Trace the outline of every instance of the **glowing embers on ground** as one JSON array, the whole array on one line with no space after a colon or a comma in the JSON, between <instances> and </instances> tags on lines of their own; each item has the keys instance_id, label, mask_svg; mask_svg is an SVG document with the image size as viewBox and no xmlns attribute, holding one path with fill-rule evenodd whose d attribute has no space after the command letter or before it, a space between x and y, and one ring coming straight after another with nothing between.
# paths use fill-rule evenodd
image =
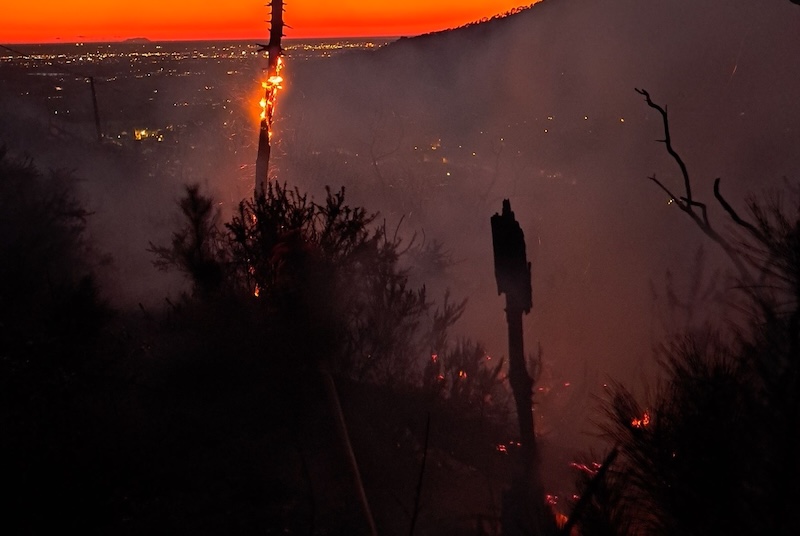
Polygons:
<instances>
[{"instance_id":1,"label":"glowing embers on ground","mask_svg":"<svg viewBox=\"0 0 800 536\"><path fill-rule=\"evenodd\" d=\"M261 108L260 119L262 122L266 122L269 137L272 138L272 124L277 98L277 93L282 88L283 78L281 74L283 63L282 57L278 57L274 73L269 76L266 81L262 81L261 85L265 92L265 96L260 100L259 104Z\"/></svg>"},{"instance_id":2,"label":"glowing embers on ground","mask_svg":"<svg viewBox=\"0 0 800 536\"><path fill-rule=\"evenodd\" d=\"M590 477L596 476L602 465L597 462L590 462L584 463L576 462L572 462L568 465L572 468L584 473Z\"/></svg>"},{"instance_id":3,"label":"glowing embers on ground","mask_svg":"<svg viewBox=\"0 0 800 536\"><path fill-rule=\"evenodd\" d=\"M515 449L513 448L519 449L521 446L521 442L512 440L507 443L509 444L500 443L495 446L496 451L502 454L508 454L510 449Z\"/></svg>"},{"instance_id":4,"label":"glowing embers on ground","mask_svg":"<svg viewBox=\"0 0 800 536\"><path fill-rule=\"evenodd\" d=\"M258 283L254 281L253 284L253 295L255 298L259 298L261 293L261 289ZM250 276L254 279L256 274L256 269L254 265L248 260L248 272ZM257 221L255 214L251 214L252 223L255 225Z\"/></svg>"},{"instance_id":5,"label":"glowing embers on ground","mask_svg":"<svg viewBox=\"0 0 800 536\"><path fill-rule=\"evenodd\" d=\"M162 130L152 129L134 129L134 138L136 141L140 141L148 139L154 139L159 142L162 142L164 139L164 134ZM172 130L170 127L168 130Z\"/></svg>"},{"instance_id":6,"label":"glowing embers on ground","mask_svg":"<svg viewBox=\"0 0 800 536\"><path fill-rule=\"evenodd\" d=\"M641 418L633 418L631 422L631 426L635 428L645 428L650 424L651 420L649 412L645 411Z\"/></svg>"}]
</instances>

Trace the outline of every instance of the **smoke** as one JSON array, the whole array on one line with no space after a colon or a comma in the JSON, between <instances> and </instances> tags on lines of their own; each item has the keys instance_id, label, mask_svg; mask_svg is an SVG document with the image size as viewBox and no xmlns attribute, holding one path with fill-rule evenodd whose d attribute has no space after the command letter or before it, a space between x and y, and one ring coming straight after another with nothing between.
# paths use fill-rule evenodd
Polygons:
<instances>
[{"instance_id":1,"label":"smoke","mask_svg":"<svg viewBox=\"0 0 800 536\"><path fill-rule=\"evenodd\" d=\"M503 304L494 280L489 218L508 197L525 233L533 272L533 311L525 318L526 350L543 349L546 382L598 393L609 376L629 382L654 374L653 350L672 329L690 321L672 317L673 326L665 326L665 274L671 272L678 292L689 292L688 274L702 244L710 269L727 267L719 253L647 177L654 174L677 193L682 189L677 168L657 140L663 137L661 119L633 90L646 87L655 101L668 106L674 144L689 166L696 198L709 203L712 220L720 231L728 227L710 195L713 178L722 177L723 192L734 203L798 174L800 65L792 53L800 49L800 9L786 1L724 0L645 2L630 0L546 0L515 16L450 32L400 40L378 50L316 60L287 57L284 89L277 104L272 166L278 178L322 198L324 185L346 186L349 202L380 212L388 227L424 250L440 242L453 264L445 271L431 260L410 265L410 277L441 297L446 288L470 301L459 334L483 341L492 355L506 354ZM76 168L93 216L90 229L99 246L115 258L105 289L121 306L154 305L186 288L181 279L156 272L146 250L149 242L166 243L175 224L175 202L185 183L199 183L219 200L224 214L252 189L256 146L260 59L250 55L234 65L196 56L179 62L180 70L157 73L134 87L108 79L97 85L106 133L172 126L169 149L151 153L146 144L109 151L67 134L42 139L52 109L27 109L28 101L5 85L0 136L13 149L31 151L42 167ZM568 390L549 410L575 406ZM130 74L153 72L154 66L131 64Z\"/></svg>"},{"instance_id":2,"label":"smoke","mask_svg":"<svg viewBox=\"0 0 800 536\"><path fill-rule=\"evenodd\" d=\"M708 203L717 230L730 229L711 194L714 177L722 177L723 193L739 208L746 197L780 185L782 177L797 178L800 111L793 101L800 86L800 66L792 54L800 44L796 30L800 11L788 2L674 0L669 2L547 0L514 17L456 31L399 41L374 52L352 54L324 62L287 63L287 90L280 105L277 129L283 155L275 161L287 179L316 192L324 184L345 184L352 199L376 209L407 233L443 242L456 262L446 279L433 282L471 300L460 327L498 354L506 352L503 300L496 295L488 220L508 197L525 233L533 269L534 308L525 321L527 350L541 344L550 374L573 383L585 380L596 393L608 377L637 382L657 371L653 349L675 328L691 328L715 315L714 304L696 304L682 311L667 299L667 272L679 299L689 299L697 248L705 249L706 285L714 270L729 268L719 252L647 177L654 174L676 192L683 193L679 170L664 150L662 120L633 89L646 88L657 102L668 106L673 143L690 168L695 198ZM720 291L732 282L719 278Z\"/></svg>"}]
</instances>

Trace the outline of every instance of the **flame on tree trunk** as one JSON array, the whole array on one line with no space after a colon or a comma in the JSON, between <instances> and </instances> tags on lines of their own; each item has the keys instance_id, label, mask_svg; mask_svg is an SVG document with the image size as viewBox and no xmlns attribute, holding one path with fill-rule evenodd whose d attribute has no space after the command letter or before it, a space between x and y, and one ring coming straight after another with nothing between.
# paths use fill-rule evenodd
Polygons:
<instances>
[{"instance_id":1,"label":"flame on tree trunk","mask_svg":"<svg viewBox=\"0 0 800 536\"><path fill-rule=\"evenodd\" d=\"M283 36L283 16L284 4L283 0L271 0L271 15L270 37L268 45L259 45L259 51L266 51L268 55L268 61L267 80L261 83L266 93L260 103L262 110L260 120L258 151L256 163L255 191L264 191L269 177L269 163L271 151L272 124L277 97L277 93L283 80L281 76L283 50L281 44L281 40Z\"/></svg>"},{"instance_id":2,"label":"flame on tree trunk","mask_svg":"<svg viewBox=\"0 0 800 536\"><path fill-rule=\"evenodd\" d=\"M284 25L283 18L284 0L271 0L270 40L267 45L259 44L259 51L266 51L268 56L268 70L266 80L261 83L266 93L260 102L261 109L258 150L256 164L255 195L264 195L267 191L267 184L269 180L269 164L271 152L272 125L278 90L282 89L283 79L281 75L283 50L281 44ZM360 473L349 436L343 412L333 378L324 363L320 368L320 373L325 384L325 395L336 422L338 440L347 459L347 468L351 474L354 489L364 520L366 532L371 536L377 536L377 531L361 478ZM295 320L299 323L308 323L302 317ZM259 290L256 286L255 297L259 296Z\"/></svg>"}]
</instances>

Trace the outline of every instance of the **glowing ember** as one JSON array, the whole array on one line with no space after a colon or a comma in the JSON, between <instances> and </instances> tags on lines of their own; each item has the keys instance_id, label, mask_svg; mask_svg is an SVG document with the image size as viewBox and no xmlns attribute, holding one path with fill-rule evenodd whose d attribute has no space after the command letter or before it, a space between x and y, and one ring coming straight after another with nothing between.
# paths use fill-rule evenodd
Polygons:
<instances>
[{"instance_id":1,"label":"glowing ember","mask_svg":"<svg viewBox=\"0 0 800 536\"><path fill-rule=\"evenodd\" d=\"M643 428L648 426L650 422L650 416L648 411L645 411L641 419L635 418L631 420L631 426L635 428Z\"/></svg>"},{"instance_id":2,"label":"glowing ember","mask_svg":"<svg viewBox=\"0 0 800 536\"><path fill-rule=\"evenodd\" d=\"M153 138L159 141L163 141L163 135L158 131L153 131L146 129L138 129L134 131L134 139L138 141L144 140L149 138Z\"/></svg>"},{"instance_id":3,"label":"glowing ember","mask_svg":"<svg viewBox=\"0 0 800 536\"><path fill-rule=\"evenodd\" d=\"M573 468L585 473L590 476L594 476L599 470L602 465L596 462L587 463L589 464L575 462L571 462L569 465Z\"/></svg>"},{"instance_id":4,"label":"glowing ember","mask_svg":"<svg viewBox=\"0 0 800 536\"><path fill-rule=\"evenodd\" d=\"M260 288L257 282L256 284L255 282L253 292L254 297L258 298L260 295ZM255 276L256 271L254 266L250 265L248 268L248 271L251 276Z\"/></svg>"},{"instance_id":5,"label":"glowing ember","mask_svg":"<svg viewBox=\"0 0 800 536\"><path fill-rule=\"evenodd\" d=\"M562 513L557 511L554 511L555 518L556 524L559 529L563 529L568 521L568 517Z\"/></svg>"}]
</instances>

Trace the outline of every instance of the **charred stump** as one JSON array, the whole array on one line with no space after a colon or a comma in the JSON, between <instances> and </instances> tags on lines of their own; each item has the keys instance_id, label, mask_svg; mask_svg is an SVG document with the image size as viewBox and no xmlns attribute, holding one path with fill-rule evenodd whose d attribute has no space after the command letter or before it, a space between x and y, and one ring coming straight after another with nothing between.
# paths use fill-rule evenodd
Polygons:
<instances>
[{"instance_id":1,"label":"charred stump","mask_svg":"<svg viewBox=\"0 0 800 536\"><path fill-rule=\"evenodd\" d=\"M524 348L522 316L530 312L532 306L531 265L527 260L524 234L510 207L510 201L506 199L503 203L502 212L491 217L495 272L498 294L505 294L509 344L509 381L513 393L518 419L521 446L518 461L518 470L509 489L504 493L502 519L504 535L553 534L554 524L545 502L539 469L540 461L536 443L532 405L533 380L527 370Z\"/></svg>"}]
</instances>

